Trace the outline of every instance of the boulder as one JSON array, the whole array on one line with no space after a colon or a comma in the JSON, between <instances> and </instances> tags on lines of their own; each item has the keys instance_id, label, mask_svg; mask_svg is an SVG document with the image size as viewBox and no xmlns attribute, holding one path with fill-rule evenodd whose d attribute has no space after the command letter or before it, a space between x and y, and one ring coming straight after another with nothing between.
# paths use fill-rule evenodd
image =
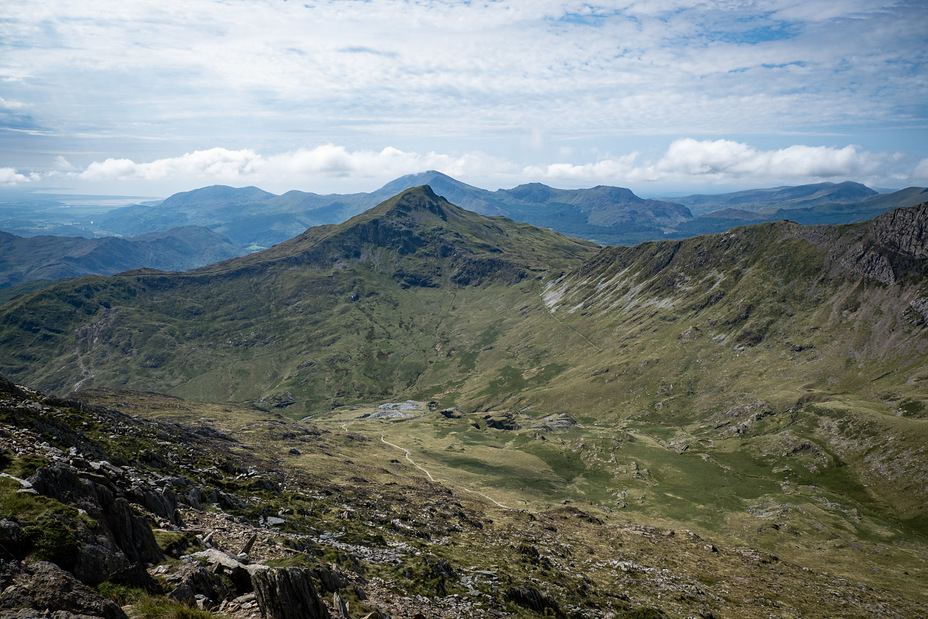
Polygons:
<instances>
[{"instance_id":1,"label":"boulder","mask_svg":"<svg viewBox=\"0 0 928 619\"><path fill-rule=\"evenodd\" d=\"M258 604L265 619L332 619L327 609L312 583L312 571L307 568L271 568L252 572L252 582Z\"/></svg>"},{"instance_id":2,"label":"boulder","mask_svg":"<svg viewBox=\"0 0 928 619\"><path fill-rule=\"evenodd\" d=\"M216 606L229 595L230 591L220 575L196 563L189 563L181 566L179 570L169 578L176 586L168 593L168 597L192 607L196 605L198 596L202 596L201 600L208 600L208 606Z\"/></svg>"},{"instance_id":3,"label":"boulder","mask_svg":"<svg viewBox=\"0 0 928 619\"><path fill-rule=\"evenodd\" d=\"M557 602L546 595L531 587L515 587L509 589L505 594L506 600L539 613L545 613L551 611L555 616L560 617L564 616Z\"/></svg>"},{"instance_id":4,"label":"boulder","mask_svg":"<svg viewBox=\"0 0 928 619\"><path fill-rule=\"evenodd\" d=\"M198 560L206 561L213 573L219 575L225 575L237 596L253 592L251 574L255 571L267 568L263 565L248 565L241 562L238 558L216 549L212 548L195 553L190 557Z\"/></svg>"},{"instance_id":5,"label":"boulder","mask_svg":"<svg viewBox=\"0 0 928 619\"><path fill-rule=\"evenodd\" d=\"M313 573L327 592L333 593L348 586L350 582L346 574L345 574L333 566L332 568L320 567L313 569Z\"/></svg>"},{"instance_id":6,"label":"boulder","mask_svg":"<svg viewBox=\"0 0 928 619\"><path fill-rule=\"evenodd\" d=\"M28 610L38 611L33 616L44 616L67 617L75 614L83 619L97 618L104 619L127 619L125 614L116 603L101 596L53 563L42 561L26 564L15 576L13 584L6 587L0 594L0 617L15 616L13 610L26 611L25 617L29 617Z\"/></svg>"},{"instance_id":7,"label":"boulder","mask_svg":"<svg viewBox=\"0 0 928 619\"><path fill-rule=\"evenodd\" d=\"M0 519L0 548L14 556L19 556L24 548L25 544L24 533L21 526L15 521L4 519Z\"/></svg>"},{"instance_id":8,"label":"boulder","mask_svg":"<svg viewBox=\"0 0 928 619\"><path fill-rule=\"evenodd\" d=\"M24 398L28 395L11 381L3 376L0 376L0 393L6 394L20 398Z\"/></svg>"}]
</instances>

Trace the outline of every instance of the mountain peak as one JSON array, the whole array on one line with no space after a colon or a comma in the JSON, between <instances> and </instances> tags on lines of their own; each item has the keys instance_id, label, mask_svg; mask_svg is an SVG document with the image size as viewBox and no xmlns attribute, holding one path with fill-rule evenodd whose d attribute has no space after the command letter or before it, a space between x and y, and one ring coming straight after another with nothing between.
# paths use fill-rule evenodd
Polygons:
<instances>
[{"instance_id":1,"label":"mountain peak","mask_svg":"<svg viewBox=\"0 0 928 619\"><path fill-rule=\"evenodd\" d=\"M492 281L512 283L552 270L562 270L599 250L597 245L500 217L487 217L457 206L438 194L428 185L420 185L401 192L369 210L341 224L311 229L298 237L226 265L233 269L274 268L280 264L312 264L321 269L358 267L371 270L399 282L402 287L425 287L478 285Z\"/></svg>"},{"instance_id":2,"label":"mountain peak","mask_svg":"<svg viewBox=\"0 0 928 619\"><path fill-rule=\"evenodd\" d=\"M447 220L447 208L453 206L446 200L435 193L429 185L421 185L406 190L381 204L381 208L384 212L404 216L410 215L417 212L422 213L431 213L438 216L443 220Z\"/></svg>"},{"instance_id":3,"label":"mountain peak","mask_svg":"<svg viewBox=\"0 0 928 619\"><path fill-rule=\"evenodd\" d=\"M395 195L405 190L419 186L428 185L440 193L453 200L458 201L458 194L462 195L468 192L479 192L484 191L455 179L441 172L434 170L427 171L403 176L385 185L373 193L386 197Z\"/></svg>"}]
</instances>

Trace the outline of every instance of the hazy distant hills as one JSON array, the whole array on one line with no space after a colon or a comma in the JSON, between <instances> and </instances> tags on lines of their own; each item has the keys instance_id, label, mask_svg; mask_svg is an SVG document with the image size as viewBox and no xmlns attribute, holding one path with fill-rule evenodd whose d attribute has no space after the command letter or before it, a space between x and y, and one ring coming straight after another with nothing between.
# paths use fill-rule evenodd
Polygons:
<instances>
[{"instance_id":1,"label":"hazy distant hills","mask_svg":"<svg viewBox=\"0 0 928 619\"><path fill-rule=\"evenodd\" d=\"M862 184L851 182L823 183L764 189L757 189L719 194L698 194L674 198L672 200L686 206L697 216L728 209L736 209L755 213L768 209L780 210L791 209L799 209L828 204L848 204L862 202L880 194Z\"/></svg>"},{"instance_id":2,"label":"hazy distant hills","mask_svg":"<svg viewBox=\"0 0 928 619\"><path fill-rule=\"evenodd\" d=\"M434 170L402 177L371 193L321 195L294 190L279 196L251 187L237 189L218 185L177 194L156 205L137 205L115 209L99 220L101 227L115 234L134 235L185 225L203 225L229 237L234 243L251 248L267 247L298 235L308 227L341 222L406 189L426 184L456 205L483 215L499 215L607 245L627 245L645 241L685 237L725 230L738 225L787 218L803 223L846 223L865 220L888 210L925 201L918 188L882 195L858 183L832 183L754 190L718 195L698 195L662 200L642 199L627 188L604 186L573 190L557 189L538 183L491 191L469 185Z\"/></svg>"},{"instance_id":3,"label":"hazy distant hills","mask_svg":"<svg viewBox=\"0 0 928 619\"><path fill-rule=\"evenodd\" d=\"M218 234L204 227L189 226L128 238L103 238L89 239L78 237L38 236L25 238L0 231L0 290L35 280L64 280L91 274L112 274L131 269L147 267L168 271L183 271L241 255L245 252Z\"/></svg>"},{"instance_id":4,"label":"hazy distant hills","mask_svg":"<svg viewBox=\"0 0 928 619\"><path fill-rule=\"evenodd\" d=\"M674 199L688 206L698 217L683 222L667 236L674 238L684 238L701 234L721 232L740 225L785 219L806 225L855 223L868 220L895 208L913 206L928 200L928 189L916 187L908 188L887 194L880 194L858 183L845 182L837 184L828 183L754 190L714 195L693 195Z\"/></svg>"},{"instance_id":5,"label":"hazy distant hills","mask_svg":"<svg viewBox=\"0 0 928 619\"><path fill-rule=\"evenodd\" d=\"M693 218L688 208L671 202L641 199L628 189L604 186L574 190L555 189L539 183L492 191L472 186L435 171L401 177L372 193L322 195L296 191L277 196L252 187L238 189L222 186L214 186L174 195L157 206L130 206L114 210L100 220L101 226L117 234L136 234L181 225L205 225L244 246L267 247L291 238L311 226L341 222L406 189L426 185L456 205L483 215L502 215L514 220L552 229L564 234L592 240L602 244L631 243L665 237L665 231Z\"/></svg>"},{"instance_id":6,"label":"hazy distant hills","mask_svg":"<svg viewBox=\"0 0 928 619\"><path fill-rule=\"evenodd\" d=\"M324 224L338 223L375 205L390 195L370 194L336 195L324 196L307 192L291 191L279 196L254 187L236 188L224 186L211 186L173 195L157 205L134 205L115 209L100 219L101 227L115 234L134 235L163 230L178 226L195 225L204 226L226 236L238 245L254 248L268 247L298 235L308 228Z\"/></svg>"},{"instance_id":7,"label":"hazy distant hills","mask_svg":"<svg viewBox=\"0 0 928 619\"><path fill-rule=\"evenodd\" d=\"M109 236L134 236L186 226L203 226L229 238L234 244L249 250L265 248L292 238L311 227L342 222L411 187L426 185L455 204L482 215L499 215L606 245L629 245L644 241L679 238L723 231L739 225L786 219L805 224L840 224L867 220L891 209L918 204L928 197L925 188L910 188L882 195L856 182L826 183L752 190L713 195L703 194L661 199L642 199L627 188L607 186L566 190L535 183L491 191L464 183L439 172L430 171L399 178L370 193L324 195L294 190L278 196L255 187L210 186L176 194L160 202L149 202L116 208L105 207L106 198L64 196L5 190L0 193L0 229L20 236L51 235L96 237ZM77 201L81 206L70 206L60 200Z\"/></svg>"}]
</instances>

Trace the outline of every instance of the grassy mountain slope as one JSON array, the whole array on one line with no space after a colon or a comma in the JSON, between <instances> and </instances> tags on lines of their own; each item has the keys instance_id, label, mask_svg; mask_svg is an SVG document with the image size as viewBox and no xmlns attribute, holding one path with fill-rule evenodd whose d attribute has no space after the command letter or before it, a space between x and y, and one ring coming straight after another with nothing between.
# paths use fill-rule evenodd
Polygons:
<instances>
[{"instance_id":1,"label":"grassy mountain slope","mask_svg":"<svg viewBox=\"0 0 928 619\"><path fill-rule=\"evenodd\" d=\"M92 384L168 388L198 399L296 398L303 410L342 400L375 397L428 384L428 375L444 382L446 365L447 349L458 329L477 342L487 325L472 322L496 296L510 297L550 270L560 273L597 251L594 245L502 219L489 219L458 209L424 188L410 191L339 226L319 227L269 250L183 274L132 272L111 278L87 278L10 303L4 307L6 370L18 379L39 369L39 358L57 358L34 377L45 388L61 391Z\"/></svg>"}]
</instances>

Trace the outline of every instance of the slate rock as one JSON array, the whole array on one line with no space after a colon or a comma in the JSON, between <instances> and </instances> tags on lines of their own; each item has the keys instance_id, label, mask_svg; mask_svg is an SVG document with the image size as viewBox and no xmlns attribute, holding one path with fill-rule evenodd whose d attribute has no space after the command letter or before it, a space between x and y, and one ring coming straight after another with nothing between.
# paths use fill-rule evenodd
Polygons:
<instances>
[{"instance_id":1,"label":"slate rock","mask_svg":"<svg viewBox=\"0 0 928 619\"><path fill-rule=\"evenodd\" d=\"M305 568L274 568L256 571L252 575L252 582L257 600L263 616L267 619L331 619L329 612L312 583L312 570Z\"/></svg>"},{"instance_id":2,"label":"slate rock","mask_svg":"<svg viewBox=\"0 0 928 619\"><path fill-rule=\"evenodd\" d=\"M509 589L505 594L506 600L539 613L545 613L548 608L558 617L563 616L561 611L557 602L532 587L515 587Z\"/></svg>"},{"instance_id":3,"label":"slate rock","mask_svg":"<svg viewBox=\"0 0 928 619\"><path fill-rule=\"evenodd\" d=\"M92 589L79 581L72 575L51 562L38 561L23 566L14 579L14 584L7 586L0 594L0 617L14 616L11 611L33 610L43 613L37 616L60 616L77 615L83 618L126 619L126 615L116 603L101 596Z\"/></svg>"},{"instance_id":4,"label":"slate rock","mask_svg":"<svg viewBox=\"0 0 928 619\"><path fill-rule=\"evenodd\" d=\"M179 572L171 579L178 584L168 593L168 597L191 606L196 605L197 596L203 596L210 601L212 605L216 605L229 595L230 591L220 575L198 564L190 563L181 566Z\"/></svg>"},{"instance_id":5,"label":"slate rock","mask_svg":"<svg viewBox=\"0 0 928 619\"><path fill-rule=\"evenodd\" d=\"M78 532L79 546L74 568L75 575L84 582L92 584L105 580L112 571L123 569L135 563L159 563L164 560L164 556L146 519L134 511L126 499L117 496L113 488L103 483L83 477L74 468L62 463L38 468L29 481L39 493L85 511L89 517L97 522L97 529L91 532L85 528Z\"/></svg>"},{"instance_id":6,"label":"slate rock","mask_svg":"<svg viewBox=\"0 0 928 619\"><path fill-rule=\"evenodd\" d=\"M350 582L347 576L339 570L325 567L313 568L313 573L327 592L333 593L348 586Z\"/></svg>"}]
</instances>

